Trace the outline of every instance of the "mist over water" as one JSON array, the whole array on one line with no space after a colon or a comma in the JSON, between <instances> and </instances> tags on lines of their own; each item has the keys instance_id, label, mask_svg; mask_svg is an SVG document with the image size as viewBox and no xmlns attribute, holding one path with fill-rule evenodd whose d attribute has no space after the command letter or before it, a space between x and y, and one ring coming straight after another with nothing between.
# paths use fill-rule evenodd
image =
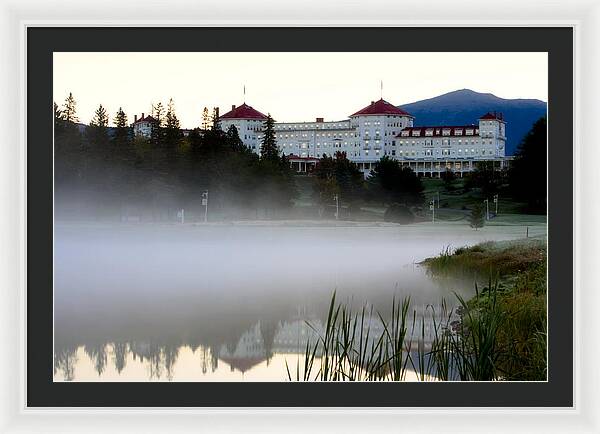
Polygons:
<instances>
[{"instance_id":1,"label":"mist over water","mask_svg":"<svg viewBox=\"0 0 600 434\"><path fill-rule=\"evenodd\" d=\"M332 293L336 291L338 299L360 307L365 304L386 313L393 297L411 296L413 306L438 303L444 298L454 302L452 290L469 297L474 291L473 282L433 280L418 263L427 257L438 255L447 246L457 247L491 239L519 238L520 234L503 229L476 232L466 228L442 230L427 224L406 226L386 225L323 226L297 225L278 225L73 224L57 223L55 227L54 267L55 279L55 380L118 380L179 379L191 381L235 379L285 380L283 354L301 351L288 336L310 334L303 328L308 317L317 323L325 317ZM149 360L149 365L142 369L143 360Z\"/></svg>"}]
</instances>

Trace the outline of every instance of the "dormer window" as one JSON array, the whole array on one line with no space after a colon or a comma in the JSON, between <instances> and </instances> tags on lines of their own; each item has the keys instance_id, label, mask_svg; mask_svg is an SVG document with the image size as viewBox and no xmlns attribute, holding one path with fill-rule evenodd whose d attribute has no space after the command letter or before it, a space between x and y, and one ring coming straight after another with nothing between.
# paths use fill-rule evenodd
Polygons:
<instances>
[{"instance_id":1,"label":"dormer window","mask_svg":"<svg viewBox=\"0 0 600 434\"><path fill-rule=\"evenodd\" d=\"M433 136L433 129L427 129L426 132L426 134L424 135L429 136Z\"/></svg>"},{"instance_id":2,"label":"dormer window","mask_svg":"<svg viewBox=\"0 0 600 434\"><path fill-rule=\"evenodd\" d=\"M442 131L442 135L445 136L449 136L450 134L450 129L443 129Z\"/></svg>"},{"instance_id":3,"label":"dormer window","mask_svg":"<svg viewBox=\"0 0 600 434\"><path fill-rule=\"evenodd\" d=\"M421 136L420 135L420 130L413 130L412 132L412 136L417 137Z\"/></svg>"}]
</instances>

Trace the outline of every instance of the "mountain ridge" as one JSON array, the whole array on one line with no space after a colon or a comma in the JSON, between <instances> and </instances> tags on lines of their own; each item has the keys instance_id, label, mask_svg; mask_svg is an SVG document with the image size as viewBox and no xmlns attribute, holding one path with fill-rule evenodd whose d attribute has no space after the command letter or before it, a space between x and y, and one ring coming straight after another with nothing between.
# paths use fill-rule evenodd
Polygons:
<instances>
[{"instance_id":1,"label":"mountain ridge","mask_svg":"<svg viewBox=\"0 0 600 434\"><path fill-rule=\"evenodd\" d=\"M468 89L461 89L430 98L397 106L407 111L415 117L414 126L455 125L467 125L476 124L478 119L486 113L495 111L502 113L507 124L507 136L506 151L507 155L513 155L522 139L538 119L546 114L547 108L547 103L537 99L527 99L523 98L513 99L500 98L491 93L481 93Z\"/></svg>"}]
</instances>

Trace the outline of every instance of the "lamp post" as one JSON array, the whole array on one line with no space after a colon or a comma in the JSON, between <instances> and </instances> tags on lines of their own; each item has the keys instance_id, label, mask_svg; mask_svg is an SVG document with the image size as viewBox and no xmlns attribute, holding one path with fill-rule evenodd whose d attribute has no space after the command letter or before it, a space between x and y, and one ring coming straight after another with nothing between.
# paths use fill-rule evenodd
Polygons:
<instances>
[{"instance_id":1,"label":"lamp post","mask_svg":"<svg viewBox=\"0 0 600 434\"><path fill-rule=\"evenodd\" d=\"M336 194L335 193L334 198L336 205L336 210L335 217L337 221L339 218L339 203L338 194Z\"/></svg>"},{"instance_id":2,"label":"lamp post","mask_svg":"<svg viewBox=\"0 0 600 434\"><path fill-rule=\"evenodd\" d=\"M202 204L205 208L204 221L206 224L207 220L208 201L208 190L207 190L202 193Z\"/></svg>"},{"instance_id":3,"label":"lamp post","mask_svg":"<svg viewBox=\"0 0 600 434\"><path fill-rule=\"evenodd\" d=\"M430 202L430 209L432 212L432 223L435 223L435 199L432 199Z\"/></svg>"},{"instance_id":4,"label":"lamp post","mask_svg":"<svg viewBox=\"0 0 600 434\"><path fill-rule=\"evenodd\" d=\"M498 200L499 202L498 194L494 195L493 201L495 205L495 215L499 214L498 213Z\"/></svg>"},{"instance_id":5,"label":"lamp post","mask_svg":"<svg viewBox=\"0 0 600 434\"><path fill-rule=\"evenodd\" d=\"M486 199L484 201L486 205L486 220L489 220L489 201L490 200Z\"/></svg>"}]
</instances>

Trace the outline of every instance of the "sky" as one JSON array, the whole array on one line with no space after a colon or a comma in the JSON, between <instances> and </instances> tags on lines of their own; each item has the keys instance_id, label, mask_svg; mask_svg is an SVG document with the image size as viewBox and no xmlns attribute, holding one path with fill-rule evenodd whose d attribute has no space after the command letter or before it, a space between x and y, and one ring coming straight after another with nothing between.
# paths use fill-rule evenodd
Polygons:
<instances>
[{"instance_id":1,"label":"sky","mask_svg":"<svg viewBox=\"0 0 600 434\"><path fill-rule=\"evenodd\" d=\"M53 89L55 103L61 104L71 91L77 103L77 113L80 121L87 124L100 103L109 111L111 126L117 109L121 106L132 123L135 115L150 114L152 105L161 101L165 106L172 97L183 129L200 126L203 108L219 106L221 115L243 102L264 113L270 113L276 120L289 122L312 121L318 116L329 120L341 120L381 97L397 106L465 88L479 92L490 93L502 98L531 98L547 101L547 53L389 53L332 53L328 52L308 53L249 52L143 53L54 52Z\"/></svg>"}]
</instances>

